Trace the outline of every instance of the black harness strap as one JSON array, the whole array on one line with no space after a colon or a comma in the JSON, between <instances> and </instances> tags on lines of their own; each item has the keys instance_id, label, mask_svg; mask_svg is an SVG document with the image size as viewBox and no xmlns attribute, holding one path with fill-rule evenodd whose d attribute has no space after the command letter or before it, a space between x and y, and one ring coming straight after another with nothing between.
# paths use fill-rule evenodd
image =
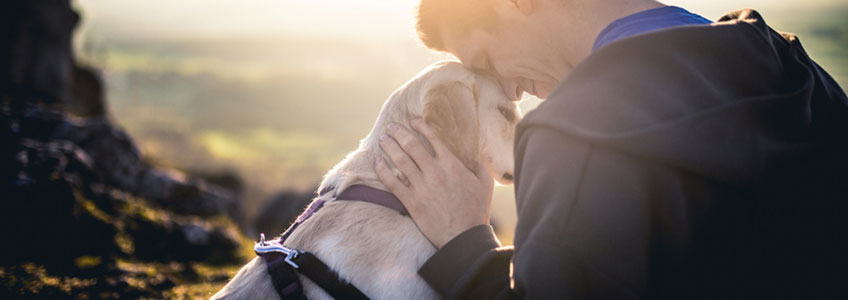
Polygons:
<instances>
[{"instance_id":1,"label":"black harness strap","mask_svg":"<svg viewBox=\"0 0 848 300\"><path fill-rule=\"evenodd\" d=\"M315 256L308 252L288 249L279 244L279 240L265 242L264 237L255 247L257 255L263 258L275 289L282 299L306 299L301 282L298 277L298 273L307 277L335 299L370 299L350 283L343 281L340 276ZM284 250L289 254L283 253ZM281 249L278 253L277 249Z\"/></svg>"},{"instance_id":2,"label":"black harness strap","mask_svg":"<svg viewBox=\"0 0 848 300\"><path fill-rule=\"evenodd\" d=\"M333 271L325 264L309 252L303 252L293 259L300 267L296 270L314 282L323 289L335 299L370 299L349 282L345 282Z\"/></svg>"},{"instance_id":3,"label":"black harness strap","mask_svg":"<svg viewBox=\"0 0 848 300\"><path fill-rule=\"evenodd\" d=\"M303 300L307 299L303 293L303 289L295 271L285 260L286 255L276 252L269 252L267 253L259 254L264 260L266 264L268 274L270 275L275 290L282 299L290 299Z\"/></svg>"},{"instance_id":4,"label":"black harness strap","mask_svg":"<svg viewBox=\"0 0 848 300\"><path fill-rule=\"evenodd\" d=\"M315 283L335 299L370 299L350 283L345 281L335 272L314 255L308 252L286 248L282 245L291 233L324 205L325 201L316 199L279 238L272 241L266 242L263 234L254 249L257 255L263 257L275 288L282 299L306 299L297 272L305 276ZM401 202L392 193L361 185L355 185L348 188L333 199L336 200L349 200L369 202L396 210L403 215L409 215ZM333 189L325 189L318 194L323 195Z\"/></svg>"}]
</instances>

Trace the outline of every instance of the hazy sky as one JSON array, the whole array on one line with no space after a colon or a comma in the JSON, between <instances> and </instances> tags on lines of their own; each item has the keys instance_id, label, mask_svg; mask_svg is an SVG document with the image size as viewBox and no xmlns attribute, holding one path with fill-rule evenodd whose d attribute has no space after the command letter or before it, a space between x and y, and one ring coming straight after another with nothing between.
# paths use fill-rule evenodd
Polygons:
<instances>
[{"instance_id":1,"label":"hazy sky","mask_svg":"<svg viewBox=\"0 0 848 300\"><path fill-rule=\"evenodd\" d=\"M204 36L208 35L225 36L232 34L271 35L288 34L312 35L316 34L346 36L353 35L367 35L375 38L412 34L412 12L418 0L128 0L77 0L77 5L82 7L85 16L93 16L90 20L110 26L117 30L128 31L141 35L151 34L161 36L190 34ZM775 0L668 0L666 4L681 6L700 13L709 18L715 18L725 12L739 8L754 7L765 13L771 10L781 10L844 4L844 0L813 0L797 1Z\"/></svg>"}]
</instances>

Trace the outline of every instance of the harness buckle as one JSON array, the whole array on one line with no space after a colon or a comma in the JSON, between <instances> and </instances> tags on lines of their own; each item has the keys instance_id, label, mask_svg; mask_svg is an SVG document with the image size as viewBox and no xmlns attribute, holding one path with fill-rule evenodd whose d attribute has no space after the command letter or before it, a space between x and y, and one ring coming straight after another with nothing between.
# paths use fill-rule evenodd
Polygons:
<instances>
[{"instance_id":1,"label":"harness buckle","mask_svg":"<svg viewBox=\"0 0 848 300\"><path fill-rule=\"evenodd\" d=\"M287 263L296 269L299 268L299 265L295 263L292 259L297 257L299 253L298 251L294 250L293 250L289 252L284 260Z\"/></svg>"},{"instance_id":2,"label":"harness buckle","mask_svg":"<svg viewBox=\"0 0 848 300\"><path fill-rule=\"evenodd\" d=\"M277 240L266 242L264 233L260 233L260 241L255 244L254 250L257 255L260 255L272 252L276 252L281 253L286 255L284 261L291 266L297 269L299 265L293 261L302 251L292 249L285 247Z\"/></svg>"}]
</instances>

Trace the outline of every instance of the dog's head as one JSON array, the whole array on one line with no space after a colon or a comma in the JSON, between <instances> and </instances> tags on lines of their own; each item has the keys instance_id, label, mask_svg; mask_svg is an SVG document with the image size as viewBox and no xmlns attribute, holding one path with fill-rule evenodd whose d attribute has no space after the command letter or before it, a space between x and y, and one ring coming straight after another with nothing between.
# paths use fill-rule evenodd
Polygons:
<instances>
[{"instance_id":1,"label":"dog's head","mask_svg":"<svg viewBox=\"0 0 848 300\"><path fill-rule=\"evenodd\" d=\"M522 116L516 104L504 95L501 88L493 78L474 73L457 62L440 62L425 70L417 79L423 81L419 91L421 102L421 116L440 136L443 141L469 169L476 171L479 167L480 161L494 179L503 184L513 183L513 143L516 124Z\"/></svg>"}]
</instances>

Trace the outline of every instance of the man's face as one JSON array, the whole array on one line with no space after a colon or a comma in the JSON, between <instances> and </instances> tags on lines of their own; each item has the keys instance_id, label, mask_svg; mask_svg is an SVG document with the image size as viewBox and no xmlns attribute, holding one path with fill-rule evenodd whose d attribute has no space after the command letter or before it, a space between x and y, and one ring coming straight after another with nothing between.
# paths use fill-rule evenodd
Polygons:
<instances>
[{"instance_id":1,"label":"man's face","mask_svg":"<svg viewBox=\"0 0 848 300\"><path fill-rule=\"evenodd\" d=\"M543 99L549 95L572 67L563 61L561 54L556 53L552 33L547 31L543 23L526 19L520 20L500 18L494 28L488 31L480 29L464 34L454 33L447 27L442 37L448 51L455 55L461 62L476 72L496 76L506 95L515 101L520 99L524 91Z\"/></svg>"}]
</instances>

